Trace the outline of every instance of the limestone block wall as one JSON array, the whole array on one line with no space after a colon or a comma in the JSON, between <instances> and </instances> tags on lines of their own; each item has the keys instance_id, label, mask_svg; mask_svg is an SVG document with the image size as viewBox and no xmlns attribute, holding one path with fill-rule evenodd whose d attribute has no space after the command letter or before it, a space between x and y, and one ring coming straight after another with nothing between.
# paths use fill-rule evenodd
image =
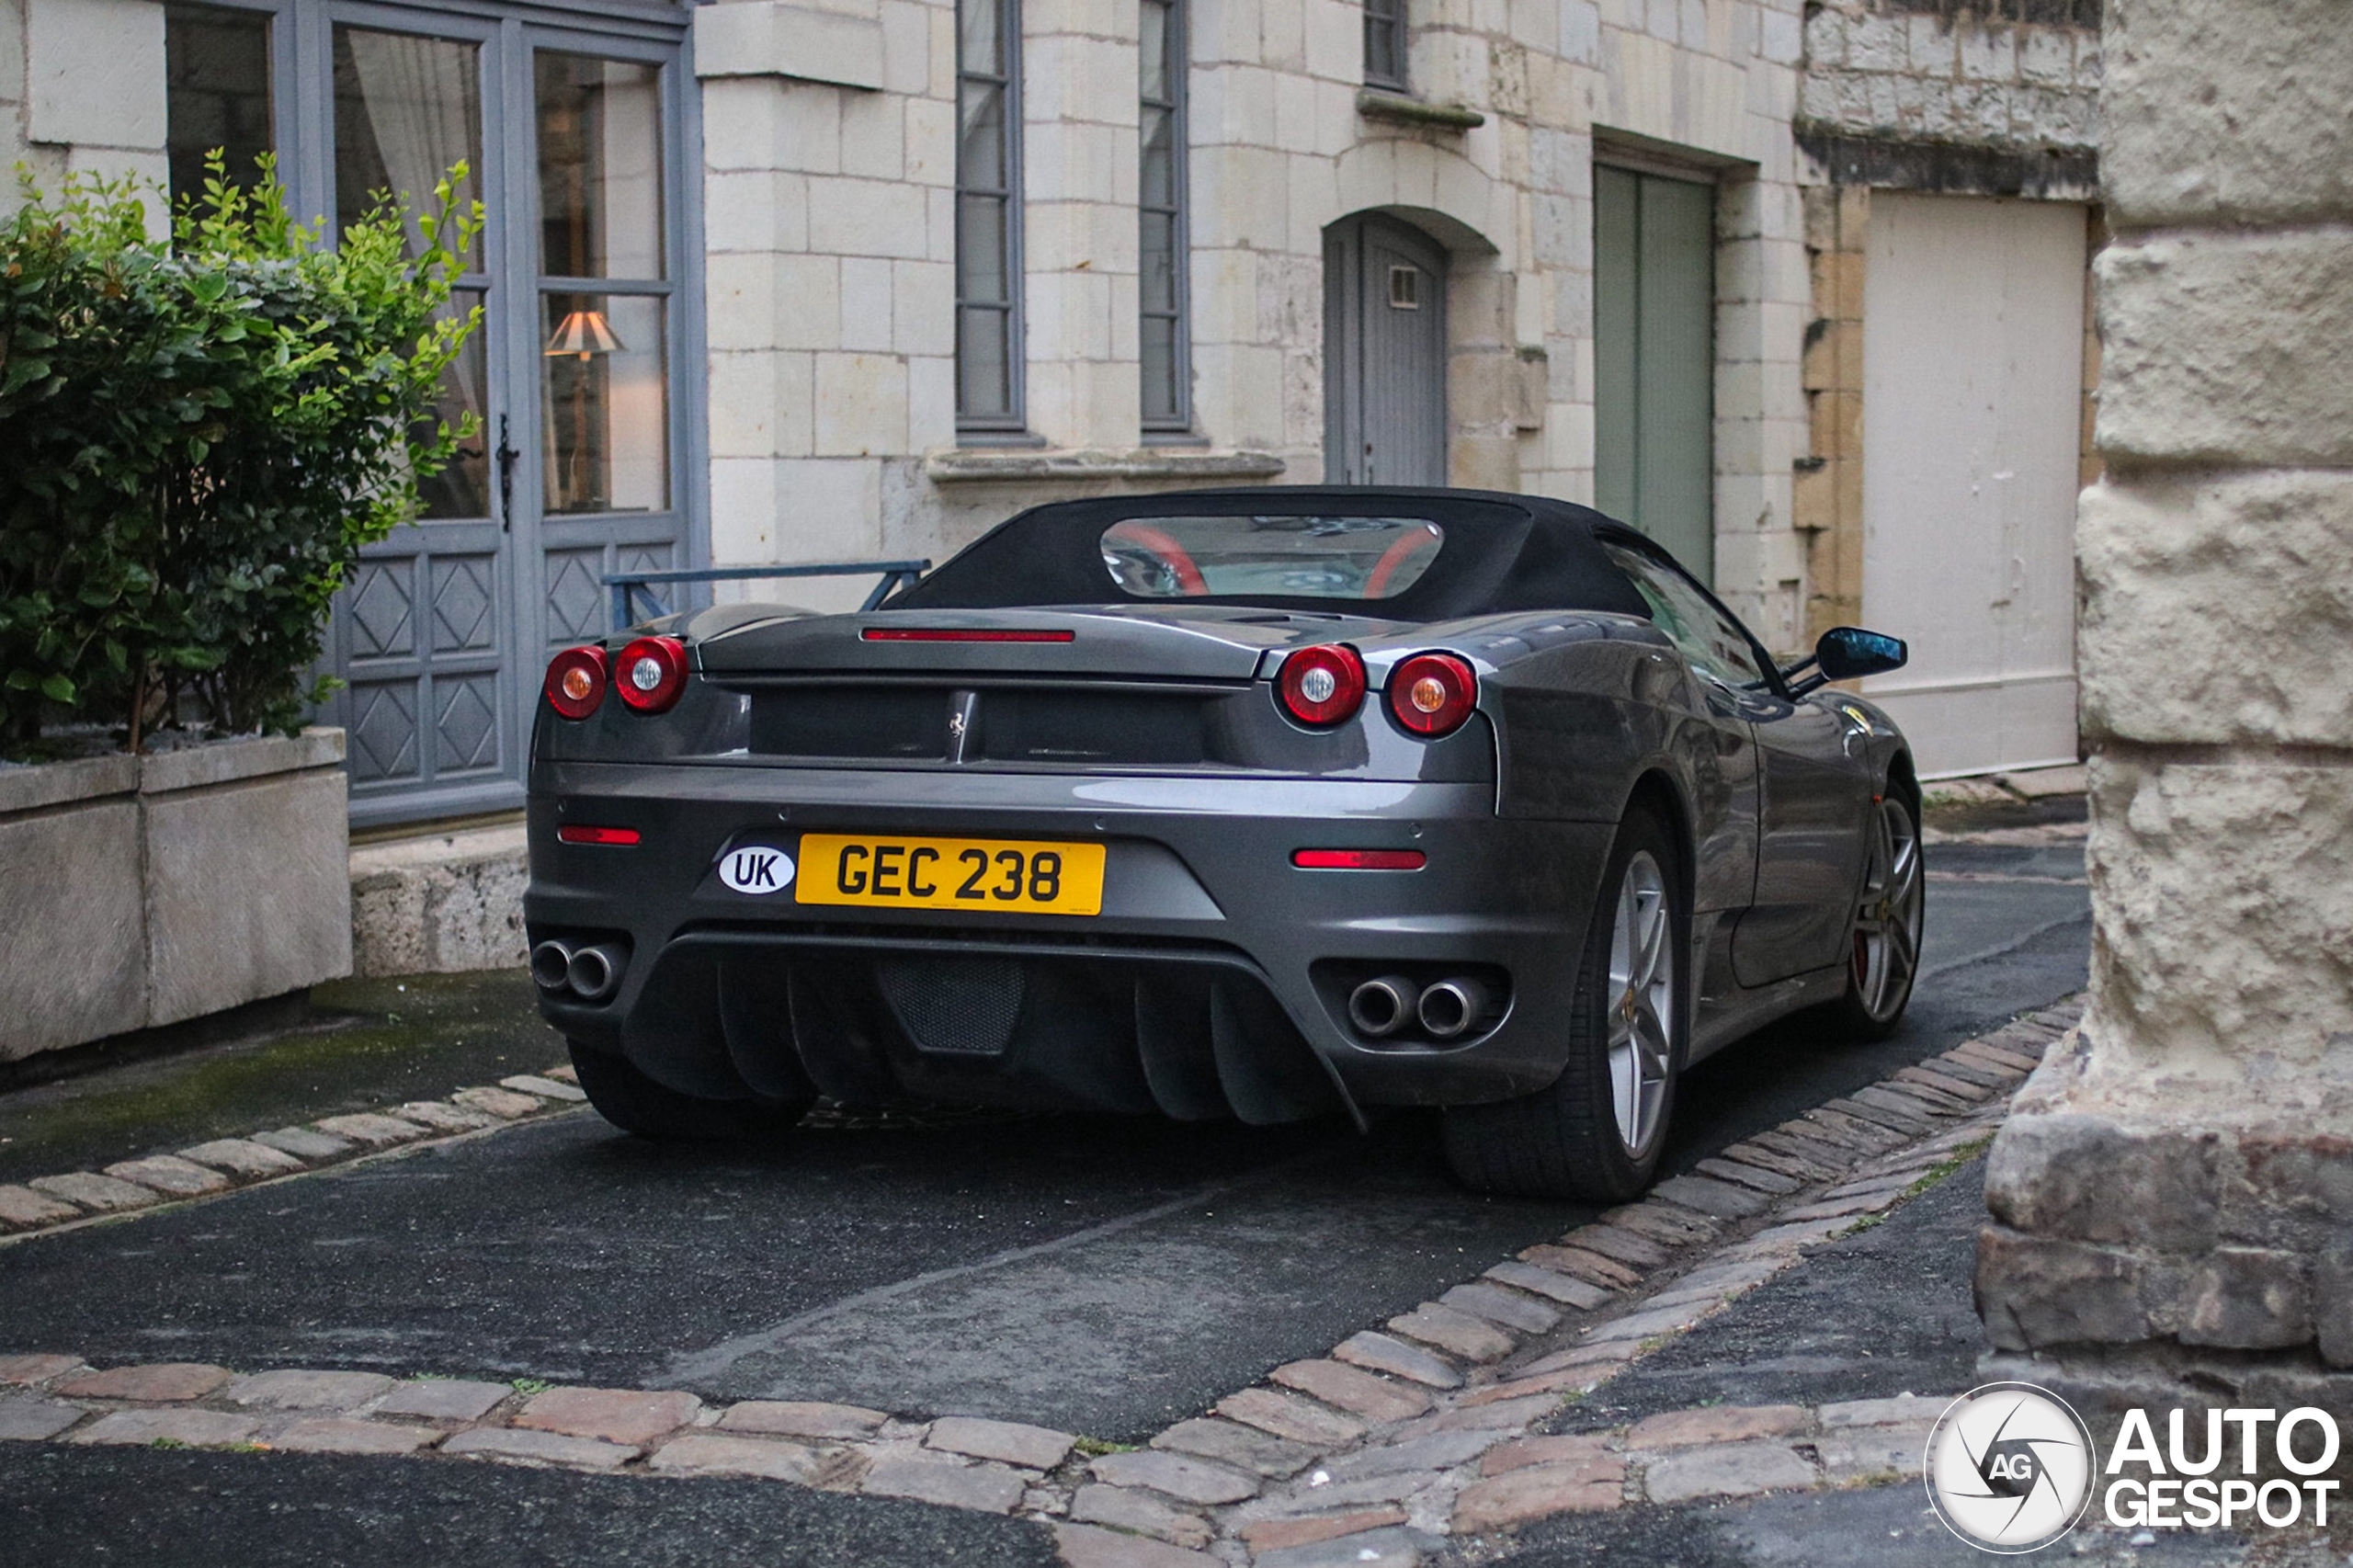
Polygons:
<instances>
[{"instance_id":1,"label":"limestone block wall","mask_svg":"<svg viewBox=\"0 0 2353 1568\"><path fill-rule=\"evenodd\" d=\"M69 170L163 184L168 172L165 155L165 7L153 0L0 0L0 170L26 164L41 187L53 191ZM0 213L13 210L19 199L13 172L0 185ZM166 221L160 201L150 205L151 226L160 230Z\"/></svg>"},{"instance_id":2,"label":"limestone block wall","mask_svg":"<svg viewBox=\"0 0 2353 1568\"><path fill-rule=\"evenodd\" d=\"M698 18L697 67L702 80L712 559L722 563L870 556L881 547L881 460L953 439L954 9L917 0L871 0L829 9L871 26L857 65L754 53ZM867 74L875 86L850 85L827 78Z\"/></svg>"},{"instance_id":3,"label":"limestone block wall","mask_svg":"<svg viewBox=\"0 0 2353 1568\"><path fill-rule=\"evenodd\" d=\"M24 0L0 0L0 165L12 168L26 156L25 97L26 94ZM0 192L0 214L13 210L17 200L13 179L7 190Z\"/></svg>"},{"instance_id":4,"label":"limestone block wall","mask_svg":"<svg viewBox=\"0 0 2353 1568\"><path fill-rule=\"evenodd\" d=\"M2091 151L2098 145L2101 62L2097 0L2084 6L2003 3L1956 6L1944 0L1824 0L1807 18L1806 73L1798 110L1802 121L1851 135L1974 147Z\"/></svg>"},{"instance_id":5,"label":"limestone block wall","mask_svg":"<svg viewBox=\"0 0 2353 1568\"><path fill-rule=\"evenodd\" d=\"M2341 1409L2353 1386L2353 708L2341 653L2353 623L2353 125L2341 111L2353 40L2325 0L2110 0L2105 25L2108 218L2114 237L2097 269L2105 368L2097 433L2108 476L2085 494L2079 517L2084 724L2092 746L2093 997L2078 1052L2056 1066L1995 1150L1978 1291L1995 1342L2084 1364L2176 1367L2194 1354L2201 1377L2322 1377ZM2103 1183L2097 1204L2075 1195L2086 1178Z\"/></svg>"},{"instance_id":6,"label":"limestone block wall","mask_svg":"<svg viewBox=\"0 0 2353 1568\"><path fill-rule=\"evenodd\" d=\"M1809 597L1804 632L1816 637L1832 626L1863 622L1863 479L1862 439L1864 290L1870 187L1824 185L1805 190L1806 232L1813 312L1806 332L1802 383L1809 414L1809 450L1797 465L1792 517L1809 542Z\"/></svg>"},{"instance_id":7,"label":"limestone block wall","mask_svg":"<svg viewBox=\"0 0 2353 1568\"><path fill-rule=\"evenodd\" d=\"M699 15L697 71L703 75L711 358L713 556L720 562L948 553L1024 504L1052 497L1214 482L1321 480L1324 463L1323 232L1339 218L1377 208L1418 224L1450 251L1449 462L1454 482L1591 499L1593 451L1592 163L1614 148L1677 160L1718 181L1717 578L1743 611L1795 622L1805 565L1791 517L1791 464L1807 440L1798 368L1809 307L1790 119L1799 94L1800 0L1417 0L1409 11L1414 104L1362 101L1361 8L1351 0L1194 0L1189 6L1189 269L1195 432L1191 444L1145 444L1137 427L1136 7L1132 0L1027 0L1024 87L1028 445L959 445L953 413L953 6L949 0L824 0L819 10L874 25L870 71L719 50L713 15L775 0L733 0Z\"/></svg>"},{"instance_id":8,"label":"limestone block wall","mask_svg":"<svg viewBox=\"0 0 2353 1568\"><path fill-rule=\"evenodd\" d=\"M1028 347L1027 408L1029 428L1053 448L1110 449L1136 446L1141 415L1139 328L1138 8L1131 3L1108 5L1097 0L1029 0L1024 6L1024 287Z\"/></svg>"}]
</instances>

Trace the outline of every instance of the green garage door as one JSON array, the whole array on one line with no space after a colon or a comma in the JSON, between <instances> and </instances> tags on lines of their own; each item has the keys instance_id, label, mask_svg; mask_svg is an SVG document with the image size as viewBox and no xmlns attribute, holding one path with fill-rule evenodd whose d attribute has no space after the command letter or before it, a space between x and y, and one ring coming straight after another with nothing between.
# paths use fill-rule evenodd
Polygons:
<instances>
[{"instance_id":1,"label":"green garage door","mask_svg":"<svg viewBox=\"0 0 2353 1568\"><path fill-rule=\"evenodd\" d=\"M1595 169L1596 495L1598 508L1654 537L1702 580L1712 582L1712 437L1713 186L1599 165Z\"/></svg>"}]
</instances>

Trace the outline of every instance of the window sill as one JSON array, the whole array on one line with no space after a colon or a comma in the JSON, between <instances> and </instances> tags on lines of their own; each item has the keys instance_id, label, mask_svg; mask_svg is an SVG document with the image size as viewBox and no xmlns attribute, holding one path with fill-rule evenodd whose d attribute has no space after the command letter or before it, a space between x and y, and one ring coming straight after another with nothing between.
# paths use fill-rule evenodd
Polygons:
<instances>
[{"instance_id":1,"label":"window sill","mask_svg":"<svg viewBox=\"0 0 2353 1568\"><path fill-rule=\"evenodd\" d=\"M1398 93L1369 87L1361 89L1357 97L1358 111L1365 118L1419 126L1429 126L1450 130L1467 130L1485 124L1485 115L1463 106L1436 104Z\"/></svg>"},{"instance_id":2,"label":"window sill","mask_svg":"<svg viewBox=\"0 0 2353 1568\"><path fill-rule=\"evenodd\" d=\"M1048 445L1044 437L1019 427L978 426L958 430L959 447L972 449L1041 449Z\"/></svg>"},{"instance_id":3,"label":"window sill","mask_svg":"<svg viewBox=\"0 0 2353 1568\"><path fill-rule=\"evenodd\" d=\"M1266 480L1282 475L1287 465L1278 453L1261 450L1223 450L1147 447L1133 449L1068 449L1040 450L964 448L931 453L924 461L925 473L937 485L1093 480Z\"/></svg>"}]
</instances>

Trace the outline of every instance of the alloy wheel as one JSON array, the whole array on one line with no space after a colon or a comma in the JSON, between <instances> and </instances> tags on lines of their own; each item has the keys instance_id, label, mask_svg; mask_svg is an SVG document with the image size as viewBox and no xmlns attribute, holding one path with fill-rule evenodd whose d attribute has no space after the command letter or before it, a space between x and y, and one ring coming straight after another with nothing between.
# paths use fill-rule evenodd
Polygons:
<instances>
[{"instance_id":1,"label":"alloy wheel","mask_svg":"<svg viewBox=\"0 0 2353 1568\"><path fill-rule=\"evenodd\" d=\"M1675 956L1666 881L1657 860L1645 849L1629 861L1619 891L1610 946L1608 1051L1613 1114L1620 1141L1630 1155L1643 1155L1657 1135L1671 1068L1675 1017Z\"/></svg>"},{"instance_id":2,"label":"alloy wheel","mask_svg":"<svg viewBox=\"0 0 2353 1568\"><path fill-rule=\"evenodd\" d=\"M1853 981L1857 998L1870 1018L1883 1021L1906 1001L1917 967L1924 911L1924 882L1918 834L1907 805L1892 794L1881 802L1872 819L1870 856L1854 926Z\"/></svg>"}]
</instances>

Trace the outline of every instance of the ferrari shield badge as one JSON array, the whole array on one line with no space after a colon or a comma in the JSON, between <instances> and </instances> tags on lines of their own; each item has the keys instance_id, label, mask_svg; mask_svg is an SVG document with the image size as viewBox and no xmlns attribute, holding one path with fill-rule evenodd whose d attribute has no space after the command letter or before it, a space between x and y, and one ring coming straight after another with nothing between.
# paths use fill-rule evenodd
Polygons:
<instances>
[{"instance_id":1,"label":"ferrari shield badge","mask_svg":"<svg viewBox=\"0 0 2353 1568\"><path fill-rule=\"evenodd\" d=\"M794 860L781 849L762 845L739 845L728 850L720 861L719 873L723 885L737 892L756 895L778 892L791 883L795 871Z\"/></svg>"}]
</instances>

